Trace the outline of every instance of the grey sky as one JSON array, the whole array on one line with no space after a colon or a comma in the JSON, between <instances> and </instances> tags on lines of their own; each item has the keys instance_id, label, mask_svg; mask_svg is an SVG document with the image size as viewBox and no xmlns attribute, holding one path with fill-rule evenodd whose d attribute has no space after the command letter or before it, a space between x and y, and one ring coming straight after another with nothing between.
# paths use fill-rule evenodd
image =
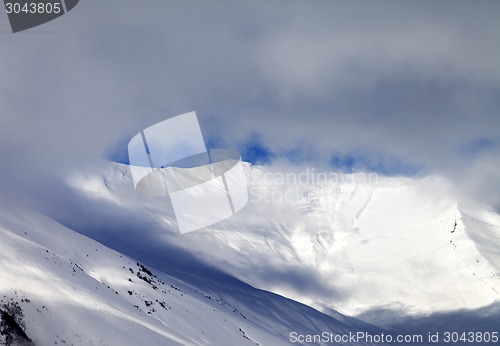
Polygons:
<instances>
[{"instance_id":1,"label":"grey sky","mask_svg":"<svg viewBox=\"0 0 500 346\"><path fill-rule=\"evenodd\" d=\"M5 191L29 190L32 184L40 185L50 171L62 172L86 165L143 128L176 114L196 110L205 133L222 141L228 146L235 146L257 135L263 144L278 153L301 149L307 154L314 153L314 163L326 163L332 155L354 153L375 161L396 158L404 162L421 165L431 172L448 176L464 195L500 206L500 113L500 1L173 1L85 0L65 16L25 33L10 34L6 14L0 14L0 138L2 170L0 187Z\"/></svg>"}]
</instances>

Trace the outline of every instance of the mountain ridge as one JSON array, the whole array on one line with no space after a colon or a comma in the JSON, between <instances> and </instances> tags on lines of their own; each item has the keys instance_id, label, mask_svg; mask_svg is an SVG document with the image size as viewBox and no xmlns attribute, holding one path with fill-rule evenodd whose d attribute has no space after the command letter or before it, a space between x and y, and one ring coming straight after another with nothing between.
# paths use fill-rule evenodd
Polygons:
<instances>
[{"instance_id":1,"label":"mountain ridge","mask_svg":"<svg viewBox=\"0 0 500 346\"><path fill-rule=\"evenodd\" d=\"M127 166L107 163L99 172L79 173L69 178L69 183L79 196L86 196L90 201L133 213L142 220L148 220L156 229L155 240L194 252L198 257L254 286L278 293L322 310L332 308L351 315L393 304L406 306L409 314L424 314L463 308L478 308L498 301L500 288L500 256L497 245L500 240L500 223L498 214L462 202L454 196L453 189L444 178L432 176L418 178L377 176L372 182L360 173L350 174L334 173L333 178L321 183L297 182L298 178L287 185L286 177L291 174L296 178L305 169L246 165L250 196L248 205L238 214L206 229L181 236L176 236L174 216L167 200L137 196L130 184ZM485 213L489 213L490 224L481 223ZM309 174L316 174L310 181L322 172L308 170ZM284 197L275 203L271 196ZM295 197L290 201L284 200L286 195ZM87 234L96 234L90 229Z\"/></svg>"},{"instance_id":2,"label":"mountain ridge","mask_svg":"<svg viewBox=\"0 0 500 346\"><path fill-rule=\"evenodd\" d=\"M339 314L337 320L294 301L245 285L237 285L227 280L219 284L220 293L215 285L207 285L207 290L152 269L58 224L47 217L20 207L3 209L0 218L0 234L2 249L0 264L2 268L0 290L3 302L14 301L19 303L25 316L26 332L38 346L57 343L79 345L136 345L142 343L154 345L248 344L269 345L288 344L288 334L293 331L304 334L318 334L324 331L342 333L365 330L380 332L378 328Z\"/></svg>"}]
</instances>

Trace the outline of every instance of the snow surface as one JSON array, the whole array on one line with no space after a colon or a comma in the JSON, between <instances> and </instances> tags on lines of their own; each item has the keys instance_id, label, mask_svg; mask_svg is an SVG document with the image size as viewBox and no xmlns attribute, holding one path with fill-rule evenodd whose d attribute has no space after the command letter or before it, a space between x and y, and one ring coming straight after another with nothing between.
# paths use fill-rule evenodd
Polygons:
<instances>
[{"instance_id":1,"label":"snow surface","mask_svg":"<svg viewBox=\"0 0 500 346\"><path fill-rule=\"evenodd\" d=\"M349 315L360 315L374 309L392 310L412 316L464 309L475 309L499 303L500 294L500 215L481 207L464 205L454 198L453 190L443 178L432 176L416 179L404 177L379 177L371 179L353 174L336 176L336 180L304 182L275 178L283 176L283 168L246 166L250 186L250 202L240 213L207 229L179 236L170 206L163 200L137 196L131 187L127 166L109 163L98 172L77 173L69 179L69 184L90 200L133 213L135 219L153 220L162 242L196 253L197 257L254 286L295 299L325 312L334 309ZM285 170L298 176L304 170ZM295 197L272 200L272 196L288 196Z\"/></svg>"},{"instance_id":2,"label":"snow surface","mask_svg":"<svg viewBox=\"0 0 500 346\"><path fill-rule=\"evenodd\" d=\"M296 331L303 334L317 334L324 331L340 333L366 331L379 332L377 328L338 314L336 319L301 304L271 293L255 289L234 280L236 284L225 281L218 296L216 286L212 285L210 292L186 283L181 279L156 271L97 242L75 232L40 214L18 206L2 207L0 215L0 298L2 303L13 301L19 302L25 315L26 332L36 345L288 345L289 332Z\"/></svg>"},{"instance_id":3,"label":"snow surface","mask_svg":"<svg viewBox=\"0 0 500 346\"><path fill-rule=\"evenodd\" d=\"M289 333L315 334L327 331L342 333L361 331L376 333L384 332L373 325L399 332L427 331L433 328L477 329L472 320L490 329L500 324L500 215L483 207L467 205L454 198L452 188L442 178L430 176L425 178L381 177L366 180L351 174L337 176L337 181L320 182L280 181L264 177L282 177L284 171L296 176L303 172L295 168L245 166L250 185L250 202L239 214L206 229L180 235L168 199L142 196L135 193L128 166L106 163L68 176L64 209L54 210L48 205L44 215L16 206L0 208L0 290L3 302L14 299L21 302L25 314L26 332L39 346L66 343L78 345L253 345L289 345Z\"/></svg>"}]
</instances>

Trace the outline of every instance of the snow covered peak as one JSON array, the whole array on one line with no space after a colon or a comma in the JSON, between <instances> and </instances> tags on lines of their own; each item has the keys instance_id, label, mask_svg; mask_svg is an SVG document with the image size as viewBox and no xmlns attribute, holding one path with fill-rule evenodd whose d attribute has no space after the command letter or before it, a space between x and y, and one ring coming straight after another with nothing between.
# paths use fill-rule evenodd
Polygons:
<instances>
[{"instance_id":1,"label":"snow covered peak","mask_svg":"<svg viewBox=\"0 0 500 346\"><path fill-rule=\"evenodd\" d=\"M440 314L463 309L488 309L486 315L499 313L500 216L477 206L465 206L455 198L446 181L438 177L412 178L375 176L245 165L249 186L249 204L236 215L203 230L180 235L168 199L136 194L127 165L107 163L68 177L64 209L44 211L68 227L30 211L4 207L0 218L3 272L1 289L6 299L20 301L26 316L25 320L29 338L50 343L71 339L74 344L135 344L148 340L153 344L235 344L242 341L262 345L288 344L291 331L302 333L365 331L380 332L377 328L345 315L356 316L379 326L393 326L402 316L406 320L429 314ZM88 236L120 252L112 250L84 236ZM39 325L41 315L46 324Z\"/></svg>"},{"instance_id":2,"label":"snow covered peak","mask_svg":"<svg viewBox=\"0 0 500 346\"><path fill-rule=\"evenodd\" d=\"M98 202L114 205L151 220L165 233L160 236L163 242L196 253L199 258L255 286L287 296L325 311L334 308L349 314L358 314L374 308L390 308L410 314L417 314L465 308L477 308L498 301L500 289L498 250L490 241L497 241L500 233L500 223L483 222L475 216L463 212L448 183L440 177L429 176L424 178L388 177L361 173L343 174L306 168L280 168L246 165L249 182L249 203L242 211L230 219L189 235L176 236L175 223L167 202L157 199L145 198L132 194L126 165L108 164L101 172L88 176L75 176L70 180L73 187Z\"/></svg>"}]
</instances>

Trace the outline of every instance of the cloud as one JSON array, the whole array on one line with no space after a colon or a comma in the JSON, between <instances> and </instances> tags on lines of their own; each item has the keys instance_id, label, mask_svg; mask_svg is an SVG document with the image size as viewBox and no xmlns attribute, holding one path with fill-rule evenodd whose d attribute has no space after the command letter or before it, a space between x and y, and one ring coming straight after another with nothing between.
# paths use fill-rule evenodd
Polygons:
<instances>
[{"instance_id":1,"label":"cloud","mask_svg":"<svg viewBox=\"0 0 500 346\"><path fill-rule=\"evenodd\" d=\"M500 44L496 34L500 29L497 15L500 5L495 2L424 1L411 3L394 1L364 2L301 1L221 2L151 1L147 5L134 1L85 1L67 15L26 33L8 34L8 21L2 21L0 65L0 137L2 170L0 186L5 195L28 193L54 173L63 175L107 155L138 131L169 116L192 110L197 110L205 136L220 144L242 148L258 136L260 145L271 153L314 156L313 163L324 164L334 157L356 153L365 159L398 160L406 165L426 167L430 172L447 176L466 197L500 206L499 197L492 192L500 188L499 167L500 124L498 117L500 86ZM478 140L491 143L487 149L467 158L459 151Z\"/></svg>"},{"instance_id":2,"label":"cloud","mask_svg":"<svg viewBox=\"0 0 500 346\"><path fill-rule=\"evenodd\" d=\"M451 332L466 333L471 331L488 333L494 330L500 318L500 303L493 303L487 306L475 309L464 309L452 311L434 313L422 316L413 316L405 314L404 308L397 306L382 307L371 309L357 316L360 319L366 321L376 321L378 325L391 330L397 330L401 332L417 334L419 332L423 335L428 334L430 330L435 334L438 330L442 336L446 332ZM475 344L483 344L480 341Z\"/></svg>"}]
</instances>

